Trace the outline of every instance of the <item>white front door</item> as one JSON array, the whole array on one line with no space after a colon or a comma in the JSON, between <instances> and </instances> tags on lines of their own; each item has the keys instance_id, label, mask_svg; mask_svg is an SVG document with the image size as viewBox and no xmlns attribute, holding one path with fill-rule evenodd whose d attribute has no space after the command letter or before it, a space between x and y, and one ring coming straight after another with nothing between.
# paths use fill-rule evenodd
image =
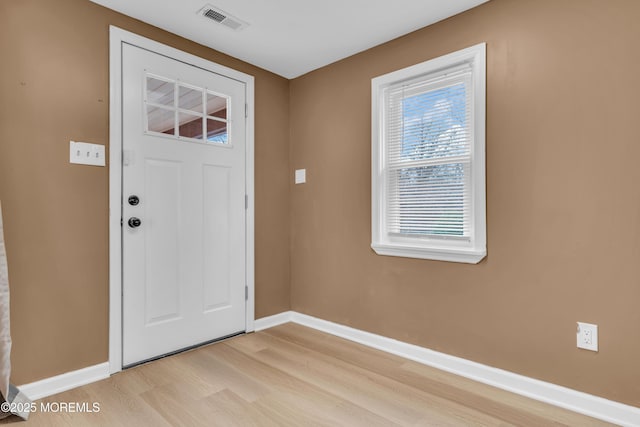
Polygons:
<instances>
[{"instance_id":1,"label":"white front door","mask_svg":"<svg viewBox=\"0 0 640 427\"><path fill-rule=\"evenodd\" d=\"M122 60L123 162L122 168L123 322L123 365L127 366L208 341L245 331L245 218L245 83L136 47L124 44Z\"/></svg>"}]
</instances>

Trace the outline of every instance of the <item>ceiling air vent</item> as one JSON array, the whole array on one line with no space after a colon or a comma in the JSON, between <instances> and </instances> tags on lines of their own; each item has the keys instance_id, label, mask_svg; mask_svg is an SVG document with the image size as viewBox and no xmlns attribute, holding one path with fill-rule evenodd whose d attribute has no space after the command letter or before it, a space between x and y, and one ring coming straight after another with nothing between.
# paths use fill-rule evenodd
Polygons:
<instances>
[{"instance_id":1,"label":"ceiling air vent","mask_svg":"<svg viewBox=\"0 0 640 427\"><path fill-rule=\"evenodd\" d=\"M198 13L199 14L220 24L237 31L247 26L249 24L225 12L218 8L208 4L199 10Z\"/></svg>"}]
</instances>

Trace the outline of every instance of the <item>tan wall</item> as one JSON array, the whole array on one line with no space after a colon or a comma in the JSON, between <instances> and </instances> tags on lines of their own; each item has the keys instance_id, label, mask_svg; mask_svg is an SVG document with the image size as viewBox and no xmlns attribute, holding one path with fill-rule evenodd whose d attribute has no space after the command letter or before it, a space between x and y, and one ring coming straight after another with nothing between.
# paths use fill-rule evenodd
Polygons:
<instances>
[{"instance_id":1,"label":"tan wall","mask_svg":"<svg viewBox=\"0 0 640 427\"><path fill-rule=\"evenodd\" d=\"M307 185L292 186L291 230L292 306L294 310L640 407L640 166L640 135L638 102L640 67L640 3L636 0L494 0L468 12L291 81L291 168L307 168ZM487 173L488 257L478 265L472 265L378 256L370 248L370 78L484 41L487 45ZM599 324L600 353L575 349L576 320Z\"/></svg>"},{"instance_id":2,"label":"tan wall","mask_svg":"<svg viewBox=\"0 0 640 427\"><path fill-rule=\"evenodd\" d=\"M13 383L21 384L108 360L108 169L68 165L68 140L75 139L108 144L108 26L112 24L256 76L256 318L291 309L630 404L640 406L640 309L640 188L638 107L640 60L638 53L640 2L633 0L494 0L471 11L289 82L280 77L83 0L0 1L0 197L4 209L12 294ZM488 256L479 266L377 256L370 250L370 78L484 41L488 43L487 154ZM600 324L600 353L576 350L574 334L577 320ZM295 186L289 184L290 168L307 168L308 184Z\"/></svg>"},{"instance_id":3,"label":"tan wall","mask_svg":"<svg viewBox=\"0 0 640 427\"><path fill-rule=\"evenodd\" d=\"M108 26L114 25L255 76L256 106L256 317L262 317L289 309L289 213L288 80L83 0L2 0L0 6L0 195L5 216L6 238L10 270L13 347L13 383L21 384L106 361L108 357L108 169L68 164L69 139L108 144L109 96L108 51Z\"/></svg>"}]
</instances>

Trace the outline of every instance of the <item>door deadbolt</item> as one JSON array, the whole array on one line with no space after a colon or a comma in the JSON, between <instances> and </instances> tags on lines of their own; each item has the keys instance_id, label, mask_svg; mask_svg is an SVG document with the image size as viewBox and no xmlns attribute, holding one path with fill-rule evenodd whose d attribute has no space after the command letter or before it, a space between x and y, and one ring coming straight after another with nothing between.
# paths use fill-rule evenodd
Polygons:
<instances>
[{"instance_id":1,"label":"door deadbolt","mask_svg":"<svg viewBox=\"0 0 640 427\"><path fill-rule=\"evenodd\" d=\"M139 218L135 217L131 217L128 221L128 225L132 228L136 228L140 226L141 225L141 221Z\"/></svg>"},{"instance_id":2,"label":"door deadbolt","mask_svg":"<svg viewBox=\"0 0 640 427\"><path fill-rule=\"evenodd\" d=\"M138 205L140 201L138 197L139 196L134 195L130 195L128 199L128 203L133 206L134 206Z\"/></svg>"}]
</instances>

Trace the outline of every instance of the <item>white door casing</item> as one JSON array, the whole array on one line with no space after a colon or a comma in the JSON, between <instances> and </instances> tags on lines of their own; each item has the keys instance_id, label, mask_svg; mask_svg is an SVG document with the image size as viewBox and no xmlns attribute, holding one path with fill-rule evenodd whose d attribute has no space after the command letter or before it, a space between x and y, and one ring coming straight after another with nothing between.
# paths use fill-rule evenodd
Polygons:
<instances>
[{"instance_id":1,"label":"white door casing","mask_svg":"<svg viewBox=\"0 0 640 427\"><path fill-rule=\"evenodd\" d=\"M111 32L111 118L110 195L111 211L110 234L110 371L116 372L125 366L213 339L253 328L253 81L251 77L112 27ZM207 143L146 131L145 99L147 74L211 90L228 97L229 144ZM141 199L137 206L129 206L126 199L134 193ZM127 225L130 217L139 217L142 223L137 229ZM119 230L123 218L122 232L123 246L115 231L116 221ZM247 300L245 304L245 282L247 286Z\"/></svg>"}]
</instances>

